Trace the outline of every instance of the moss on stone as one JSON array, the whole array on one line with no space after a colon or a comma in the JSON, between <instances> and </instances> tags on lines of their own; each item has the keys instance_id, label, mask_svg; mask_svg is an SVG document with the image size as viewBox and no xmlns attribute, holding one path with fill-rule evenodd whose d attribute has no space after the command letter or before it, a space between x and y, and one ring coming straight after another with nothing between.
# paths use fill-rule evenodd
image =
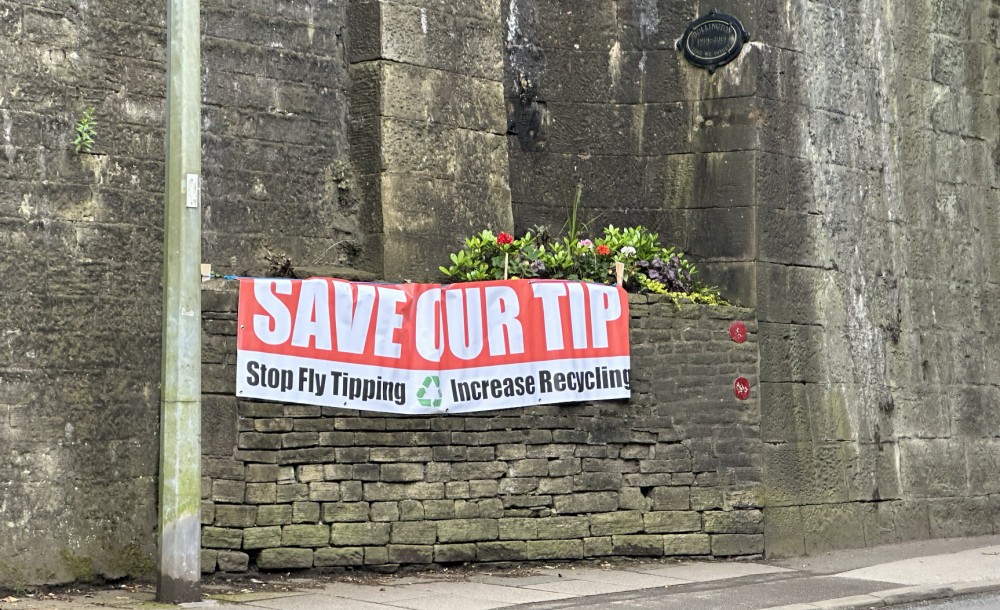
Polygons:
<instances>
[{"instance_id":1,"label":"moss on stone","mask_svg":"<svg viewBox=\"0 0 1000 610\"><path fill-rule=\"evenodd\" d=\"M75 581L92 581L96 578L96 574L93 564L93 559L89 557L80 557L76 556L67 549L61 549L59 554L69 571Z\"/></svg>"}]
</instances>

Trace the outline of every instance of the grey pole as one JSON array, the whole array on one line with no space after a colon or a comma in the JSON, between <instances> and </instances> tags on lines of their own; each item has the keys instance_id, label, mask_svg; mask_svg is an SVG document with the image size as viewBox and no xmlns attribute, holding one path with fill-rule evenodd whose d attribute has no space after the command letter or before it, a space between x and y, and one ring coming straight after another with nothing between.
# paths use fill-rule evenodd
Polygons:
<instances>
[{"instance_id":1,"label":"grey pole","mask_svg":"<svg viewBox=\"0 0 1000 610\"><path fill-rule=\"evenodd\" d=\"M168 21L166 177L164 257L163 338L161 389L159 486L159 557L156 599L161 602L176 603L199 601L201 597L200 568L200 519L201 338L200 247L201 233L200 45L200 0L168 0Z\"/></svg>"}]
</instances>

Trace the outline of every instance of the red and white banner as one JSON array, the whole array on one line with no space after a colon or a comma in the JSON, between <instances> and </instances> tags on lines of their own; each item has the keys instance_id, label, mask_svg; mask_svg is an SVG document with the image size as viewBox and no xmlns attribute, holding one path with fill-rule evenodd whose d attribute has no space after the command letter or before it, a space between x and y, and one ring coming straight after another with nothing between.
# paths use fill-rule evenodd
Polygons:
<instances>
[{"instance_id":1,"label":"red and white banner","mask_svg":"<svg viewBox=\"0 0 1000 610\"><path fill-rule=\"evenodd\" d=\"M240 397L407 414L459 413L562 402L629 398L628 296L621 288L583 282L518 280L447 285L354 283L335 279L315 278L304 280L272 279L242 279L240 287L236 394Z\"/></svg>"}]
</instances>

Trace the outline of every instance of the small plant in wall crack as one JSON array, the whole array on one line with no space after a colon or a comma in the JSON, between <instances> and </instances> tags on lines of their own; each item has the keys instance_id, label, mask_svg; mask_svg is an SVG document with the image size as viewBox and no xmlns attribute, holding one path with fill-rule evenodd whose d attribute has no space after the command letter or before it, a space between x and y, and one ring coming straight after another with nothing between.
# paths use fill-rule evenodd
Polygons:
<instances>
[{"instance_id":1,"label":"small plant in wall crack","mask_svg":"<svg viewBox=\"0 0 1000 610\"><path fill-rule=\"evenodd\" d=\"M95 107L92 107L85 111L80 119L75 125L76 136L72 142L77 153L92 153L91 149L95 142L94 138L98 135L95 127L98 123L94 118Z\"/></svg>"}]
</instances>

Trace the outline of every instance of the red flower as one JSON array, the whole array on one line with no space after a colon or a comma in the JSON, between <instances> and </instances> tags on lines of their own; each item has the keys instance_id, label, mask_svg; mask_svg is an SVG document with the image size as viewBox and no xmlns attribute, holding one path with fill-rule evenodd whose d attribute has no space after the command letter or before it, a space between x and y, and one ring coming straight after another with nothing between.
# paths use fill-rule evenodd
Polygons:
<instances>
[{"instance_id":1,"label":"red flower","mask_svg":"<svg viewBox=\"0 0 1000 610\"><path fill-rule=\"evenodd\" d=\"M497 244L502 245L508 244L512 244L514 240L513 239L512 235L507 233L501 232L496 239Z\"/></svg>"},{"instance_id":2,"label":"red flower","mask_svg":"<svg viewBox=\"0 0 1000 610\"><path fill-rule=\"evenodd\" d=\"M599 255L606 255L610 254L610 250L607 245L603 244L602 244L597 247L596 252Z\"/></svg>"}]
</instances>

